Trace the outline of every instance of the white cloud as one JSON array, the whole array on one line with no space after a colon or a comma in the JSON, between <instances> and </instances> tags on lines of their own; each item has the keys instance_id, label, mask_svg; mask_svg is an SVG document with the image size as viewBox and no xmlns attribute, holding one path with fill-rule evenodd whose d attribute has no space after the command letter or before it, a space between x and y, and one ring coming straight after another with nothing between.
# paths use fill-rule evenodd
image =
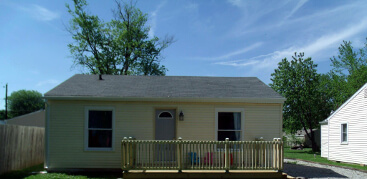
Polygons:
<instances>
[{"instance_id":1,"label":"white cloud","mask_svg":"<svg viewBox=\"0 0 367 179\"><path fill-rule=\"evenodd\" d=\"M150 29L148 33L149 38L154 38L155 34L155 32L157 21L156 23L157 19L157 15L160 9L165 5L166 1L163 1L163 2L159 4L157 8L151 13L150 12L151 17L149 18L151 18L150 23Z\"/></svg>"},{"instance_id":2,"label":"white cloud","mask_svg":"<svg viewBox=\"0 0 367 179\"><path fill-rule=\"evenodd\" d=\"M240 67L244 67L254 65L260 63L260 61L258 60L239 60L235 61L221 62L214 63L216 64L221 65L231 66Z\"/></svg>"},{"instance_id":3,"label":"white cloud","mask_svg":"<svg viewBox=\"0 0 367 179\"><path fill-rule=\"evenodd\" d=\"M50 21L59 18L60 16L58 13L54 12L51 11L41 6L34 4L27 6L19 6L18 8L23 11L29 14L34 18L41 21Z\"/></svg>"},{"instance_id":4,"label":"white cloud","mask_svg":"<svg viewBox=\"0 0 367 179\"><path fill-rule=\"evenodd\" d=\"M354 25L346 28L341 31L328 35L322 36L315 40L311 43L307 45L298 47L294 46L279 51L275 51L271 53L263 55L256 56L248 59L233 61L226 61L213 63L219 65L227 65L239 67L253 66L253 69L257 70L266 68L271 70L276 68L278 62L285 57L290 58L296 52L305 52L305 56L307 57L311 56L312 57L328 49L337 48L343 40L347 39L357 34L361 33L367 29L367 18L361 20L360 23ZM313 60L318 61L318 58Z\"/></svg>"},{"instance_id":5,"label":"white cloud","mask_svg":"<svg viewBox=\"0 0 367 179\"><path fill-rule=\"evenodd\" d=\"M214 57L194 57L193 59L210 60L219 60L228 59L238 55L245 54L245 53L250 51L261 46L264 43L260 42L258 42L256 43L239 50L231 52L228 53L220 56Z\"/></svg>"},{"instance_id":6,"label":"white cloud","mask_svg":"<svg viewBox=\"0 0 367 179\"><path fill-rule=\"evenodd\" d=\"M285 20L293 16L293 14L297 12L308 0L300 0L296 5L286 17L284 18Z\"/></svg>"},{"instance_id":7,"label":"white cloud","mask_svg":"<svg viewBox=\"0 0 367 179\"><path fill-rule=\"evenodd\" d=\"M37 87L48 85L55 85L61 83L57 80L51 79L49 80L41 81L36 84Z\"/></svg>"},{"instance_id":8,"label":"white cloud","mask_svg":"<svg viewBox=\"0 0 367 179\"><path fill-rule=\"evenodd\" d=\"M235 6L240 7L244 5L242 3L245 1L237 0L228 0L229 3Z\"/></svg>"}]
</instances>

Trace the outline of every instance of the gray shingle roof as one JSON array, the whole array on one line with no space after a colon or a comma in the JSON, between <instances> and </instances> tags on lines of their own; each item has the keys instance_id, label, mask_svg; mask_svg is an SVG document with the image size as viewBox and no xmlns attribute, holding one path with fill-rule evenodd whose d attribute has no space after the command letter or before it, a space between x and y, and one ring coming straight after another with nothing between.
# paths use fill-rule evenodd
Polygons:
<instances>
[{"instance_id":1,"label":"gray shingle roof","mask_svg":"<svg viewBox=\"0 0 367 179\"><path fill-rule=\"evenodd\" d=\"M78 74L70 78L45 94L45 97L116 97L155 98L237 98L284 99L284 98L262 82L257 77L205 77L183 76L132 76L104 75L102 76L103 80L99 80L98 75L82 75Z\"/></svg>"}]
</instances>

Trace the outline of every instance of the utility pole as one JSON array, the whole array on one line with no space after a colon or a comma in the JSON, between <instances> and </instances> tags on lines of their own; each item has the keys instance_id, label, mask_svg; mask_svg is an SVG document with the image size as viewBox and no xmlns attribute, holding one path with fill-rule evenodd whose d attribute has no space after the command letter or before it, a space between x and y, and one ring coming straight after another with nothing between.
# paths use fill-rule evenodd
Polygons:
<instances>
[{"instance_id":1,"label":"utility pole","mask_svg":"<svg viewBox=\"0 0 367 179\"><path fill-rule=\"evenodd\" d=\"M6 89L5 102L5 120L8 119L8 115L7 112L8 114L7 105L7 100L8 102L7 97L8 89L8 85L7 82L5 87Z\"/></svg>"}]
</instances>

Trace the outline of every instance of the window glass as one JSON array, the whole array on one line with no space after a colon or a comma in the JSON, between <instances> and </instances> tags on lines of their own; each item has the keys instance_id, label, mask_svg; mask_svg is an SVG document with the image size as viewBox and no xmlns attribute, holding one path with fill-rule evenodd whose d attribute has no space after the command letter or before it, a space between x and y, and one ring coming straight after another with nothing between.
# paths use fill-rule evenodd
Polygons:
<instances>
[{"instance_id":1,"label":"window glass","mask_svg":"<svg viewBox=\"0 0 367 179\"><path fill-rule=\"evenodd\" d=\"M112 141L113 131L112 132L113 125L112 127L113 119L113 111L111 110L88 110L88 129L87 133L88 137L88 145L87 143L88 148L112 148Z\"/></svg>"},{"instance_id":2,"label":"window glass","mask_svg":"<svg viewBox=\"0 0 367 179\"><path fill-rule=\"evenodd\" d=\"M223 141L226 139L224 138L229 138L230 141L239 141L242 139L240 138L241 132L239 131L218 131L218 141Z\"/></svg>"},{"instance_id":3,"label":"window glass","mask_svg":"<svg viewBox=\"0 0 367 179\"><path fill-rule=\"evenodd\" d=\"M99 148L97 147L106 148L111 148L112 146L112 130L89 130L89 136L88 147L93 147Z\"/></svg>"},{"instance_id":4,"label":"window glass","mask_svg":"<svg viewBox=\"0 0 367 179\"><path fill-rule=\"evenodd\" d=\"M217 140L219 141L223 141L226 139L224 138L229 138L230 141L237 141L241 140L241 112L218 112L218 123Z\"/></svg>"},{"instance_id":5,"label":"window glass","mask_svg":"<svg viewBox=\"0 0 367 179\"><path fill-rule=\"evenodd\" d=\"M159 118L172 118L172 114L168 112L163 112L159 114Z\"/></svg>"},{"instance_id":6,"label":"window glass","mask_svg":"<svg viewBox=\"0 0 367 179\"><path fill-rule=\"evenodd\" d=\"M341 135L342 139L342 142L347 142L347 124L342 124L342 137Z\"/></svg>"},{"instance_id":7,"label":"window glass","mask_svg":"<svg viewBox=\"0 0 367 179\"><path fill-rule=\"evenodd\" d=\"M112 127L112 111L102 111L90 110L89 113L89 120L88 127L91 128L102 128L111 129Z\"/></svg>"},{"instance_id":8,"label":"window glass","mask_svg":"<svg viewBox=\"0 0 367 179\"><path fill-rule=\"evenodd\" d=\"M218 129L221 130L241 130L241 117L240 112L219 112L218 115Z\"/></svg>"}]
</instances>

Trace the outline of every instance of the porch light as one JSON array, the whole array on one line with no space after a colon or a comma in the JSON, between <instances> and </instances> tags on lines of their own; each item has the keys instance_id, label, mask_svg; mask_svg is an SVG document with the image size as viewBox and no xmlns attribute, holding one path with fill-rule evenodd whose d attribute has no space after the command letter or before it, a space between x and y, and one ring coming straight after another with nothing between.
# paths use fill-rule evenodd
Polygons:
<instances>
[{"instance_id":1,"label":"porch light","mask_svg":"<svg viewBox=\"0 0 367 179\"><path fill-rule=\"evenodd\" d=\"M179 121L184 121L184 115L181 109L181 112L179 114Z\"/></svg>"}]
</instances>

